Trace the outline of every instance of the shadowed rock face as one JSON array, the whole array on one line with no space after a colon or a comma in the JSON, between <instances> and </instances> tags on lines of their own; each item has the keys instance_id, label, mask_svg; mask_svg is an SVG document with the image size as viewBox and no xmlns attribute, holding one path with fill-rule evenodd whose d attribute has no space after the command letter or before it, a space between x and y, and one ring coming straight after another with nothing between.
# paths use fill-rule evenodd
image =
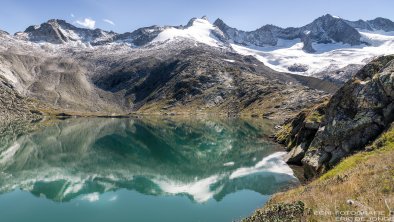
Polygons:
<instances>
[{"instance_id":1,"label":"shadowed rock face","mask_svg":"<svg viewBox=\"0 0 394 222\"><path fill-rule=\"evenodd\" d=\"M220 200L229 194L244 189L253 190L262 194L271 194L281 188L298 183L291 170L281 159L276 145L263 139L263 135L269 133L270 125L239 120L182 120L149 118L149 120L123 119L70 119L62 121L37 132L26 134L0 143L0 193L10 192L19 188L55 201L69 201L82 195L93 193L101 193L123 189L134 190L147 195L187 195L196 202L204 202L212 198ZM195 187L186 190L181 187Z\"/></svg>"}]
</instances>

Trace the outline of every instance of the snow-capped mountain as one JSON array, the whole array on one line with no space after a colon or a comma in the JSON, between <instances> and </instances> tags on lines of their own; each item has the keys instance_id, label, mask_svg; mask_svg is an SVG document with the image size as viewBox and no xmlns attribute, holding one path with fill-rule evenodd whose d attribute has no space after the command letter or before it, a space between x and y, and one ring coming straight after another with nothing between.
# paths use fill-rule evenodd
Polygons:
<instances>
[{"instance_id":1,"label":"snow-capped mountain","mask_svg":"<svg viewBox=\"0 0 394 222\"><path fill-rule=\"evenodd\" d=\"M170 42L187 40L192 43L201 43L211 47L222 48L244 55L252 55L271 68L277 71L295 73L304 75L321 77L326 76L325 72L332 73L341 73L350 65L363 65L376 56L394 53L394 23L388 19L380 18L366 21L362 20L350 21L327 14L316 19L309 24L298 28L283 28L272 25L265 25L254 31L243 31L229 26L219 18L213 24L205 17L191 19L187 25L173 26L153 26L140 28L131 32L121 33L109 32L99 29L92 29L79 28L62 20L53 19L40 25L30 26L23 32L18 32L12 38L30 42L43 44L47 43L58 45L63 48L79 46L89 47L117 45L124 45L128 47L144 49L154 45L164 45ZM346 75L334 75L332 79L336 81L345 81L349 76L349 70L345 70ZM2 32L0 36L8 36L7 32Z\"/></svg>"},{"instance_id":2,"label":"snow-capped mountain","mask_svg":"<svg viewBox=\"0 0 394 222\"><path fill-rule=\"evenodd\" d=\"M283 29L279 27L268 25L254 31L248 32L241 31L228 26L220 19L216 20L214 24L218 26L225 34L233 49L237 52L244 55L252 55L264 63L271 68L277 71L296 73L309 76L315 76L319 78L329 76L324 73L338 73L331 77L332 80L342 82L348 80L350 71L352 72L357 71L352 67L363 65L370 61L375 57L394 53L394 23L388 19L378 18L367 21L359 20L354 22L345 20L341 18L329 15L325 15L315 20L309 24L299 28L287 28Z\"/></svg>"},{"instance_id":3,"label":"snow-capped mountain","mask_svg":"<svg viewBox=\"0 0 394 222\"><path fill-rule=\"evenodd\" d=\"M205 17L191 19L186 26L164 26L166 27L153 26L140 28L132 32L128 32L119 34L112 31L108 32L100 29L93 29L79 28L62 20L56 19L52 19L40 25L29 26L24 32L19 32L15 34L15 38L37 43L43 43L62 44L85 43L94 46L103 45L113 43L128 43L134 46L142 46L151 43L160 43L180 39L189 39L212 46L218 46L227 40L221 30L208 21L207 17Z\"/></svg>"},{"instance_id":4,"label":"snow-capped mountain","mask_svg":"<svg viewBox=\"0 0 394 222\"><path fill-rule=\"evenodd\" d=\"M285 29L272 25L266 25L254 31L247 32L238 30L227 25L220 19L216 20L214 24L220 28L225 33L227 38L237 44L259 46L259 47L270 46L276 46L281 39L288 40L300 39L304 45L303 48L306 52L315 52L315 50L310 43L315 42L326 44L336 42L341 42L345 44L356 45L361 44L361 36L358 31L348 24L345 20L329 15L320 17L309 24L299 28L285 28Z\"/></svg>"},{"instance_id":5,"label":"snow-capped mountain","mask_svg":"<svg viewBox=\"0 0 394 222\"><path fill-rule=\"evenodd\" d=\"M170 41L175 39L184 38L191 39L195 41L203 43L207 45L214 46L214 47L222 45L227 42L223 32L216 26L209 22L208 18L204 16L200 19L196 18L191 19L185 27L169 27L163 30L152 42L163 42Z\"/></svg>"}]
</instances>

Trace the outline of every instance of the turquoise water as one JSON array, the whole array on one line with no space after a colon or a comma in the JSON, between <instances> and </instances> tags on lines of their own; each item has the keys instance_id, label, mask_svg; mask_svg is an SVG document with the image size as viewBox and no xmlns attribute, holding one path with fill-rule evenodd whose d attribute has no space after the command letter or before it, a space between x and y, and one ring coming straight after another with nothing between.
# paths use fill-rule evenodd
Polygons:
<instances>
[{"instance_id":1,"label":"turquoise water","mask_svg":"<svg viewBox=\"0 0 394 222\"><path fill-rule=\"evenodd\" d=\"M268 123L242 120L184 120L146 118L142 119L68 119L28 134L5 140L0 145L0 221L4 222L35 221L39 222L54 221L211 221L217 222L238 220L250 214L257 208L262 206L272 194L284 188L298 184L298 180L293 175L291 170L280 158L283 154L278 147L267 139L271 127Z\"/></svg>"}]
</instances>

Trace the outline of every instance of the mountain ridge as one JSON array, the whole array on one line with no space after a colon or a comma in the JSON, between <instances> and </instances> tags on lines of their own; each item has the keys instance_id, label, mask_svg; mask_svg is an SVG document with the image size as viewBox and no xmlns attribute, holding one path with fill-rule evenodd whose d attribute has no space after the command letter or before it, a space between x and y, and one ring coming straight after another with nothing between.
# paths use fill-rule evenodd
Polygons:
<instances>
[{"instance_id":1,"label":"mountain ridge","mask_svg":"<svg viewBox=\"0 0 394 222\"><path fill-rule=\"evenodd\" d=\"M243 31L230 27L220 18L211 23L206 16L202 18L192 18L186 25L170 26L154 26L142 27L130 32L120 33L98 29L79 28L62 20L52 19L40 25L30 26L23 32L18 32L12 36L4 32L0 36L23 41L21 44L33 43L40 47L54 48L59 47L69 50L73 48L89 48L96 49L106 47L110 50L115 45L144 50L159 44L165 45L170 42L186 40L193 44L202 43L206 45L232 51L242 55L251 55L276 71L315 77L342 84L356 73L352 67L364 65L375 57L394 53L394 34L389 30L394 30L394 23L388 19L380 18L364 21L365 20L351 21L327 14L318 18L305 26L283 28L273 25L265 25L253 31Z\"/></svg>"},{"instance_id":2,"label":"mountain ridge","mask_svg":"<svg viewBox=\"0 0 394 222\"><path fill-rule=\"evenodd\" d=\"M216 19L212 24L223 32L222 41L225 42L229 40L235 42L233 43L260 46L275 46L279 39L293 39L300 38L304 44L304 50L309 53L316 52L310 43L311 41L320 43L339 42L346 43L353 45L368 44L360 39L361 37L356 29L394 31L394 22L388 19L378 17L372 20L364 20L350 21L327 14L318 18L306 25L299 27L291 27L283 28L270 24L264 25L253 31L243 31L229 26L220 18ZM39 25L30 25L25 31L15 33L14 36L20 39L36 42L47 42L57 44L65 43L70 41L83 40L82 42L89 43L93 45L101 45L113 42L121 41L133 43L137 46L141 46L146 44L153 40L159 34L169 28L184 29L191 27L196 20L204 20L209 22L208 18L205 16L199 19L195 17L189 20L186 25L170 26L158 26L154 25L146 27L142 27L130 32L118 33L97 28L95 29L80 28L60 19L51 19ZM70 31L78 32L76 35Z\"/></svg>"}]
</instances>

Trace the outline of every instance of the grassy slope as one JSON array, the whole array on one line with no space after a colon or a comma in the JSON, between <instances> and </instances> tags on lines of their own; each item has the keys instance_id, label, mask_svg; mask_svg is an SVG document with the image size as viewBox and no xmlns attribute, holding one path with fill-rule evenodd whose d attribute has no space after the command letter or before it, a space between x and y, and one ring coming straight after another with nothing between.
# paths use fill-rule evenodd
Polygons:
<instances>
[{"instance_id":1,"label":"grassy slope","mask_svg":"<svg viewBox=\"0 0 394 222\"><path fill-rule=\"evenodd\" d=\"M339 164L316 180L306 185L281 193L274 195L267 205L262 209L258 210L253 217L246 219L246 221L275 221L271 217L267 217L265 212L270 211L274 207L281 206L298 201L302 201L305 206L304 217L299 216L295 221L300 221L301 218L307 221L335 221L335 215L315 215L319 211L357 211L364 210L385 211L386 216L389 212L386 205L385 200L392 210L394 207L394 126L389 130L377 139L370 148L369 152L360 152L345 159ZM288 218L276 216L277 221L288 221ZM349 204L349 200L353 200L353 204ZM276 214L281 211L275 209Z\"/></svg>"}]
</instances>

